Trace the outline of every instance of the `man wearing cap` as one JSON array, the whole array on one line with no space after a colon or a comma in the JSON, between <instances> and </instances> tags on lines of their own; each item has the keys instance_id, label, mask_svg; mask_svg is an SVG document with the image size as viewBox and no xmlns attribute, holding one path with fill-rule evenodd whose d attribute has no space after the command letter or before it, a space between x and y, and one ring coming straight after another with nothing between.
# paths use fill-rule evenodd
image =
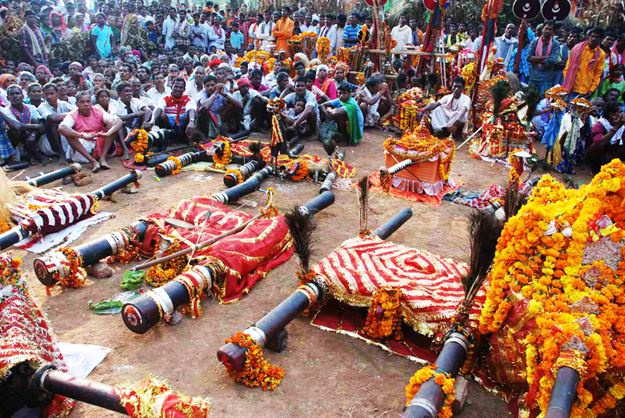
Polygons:
<instances>
[{"instance_id":1,"label":"man wearing cap","mask_svg":"<svg viewBox=\"0 0 625 418\"><path fill-rule=\"evenodd\" d=\"M24 14L26 23L21 30L21 45L26 56L27 61L34 66L43 65L47 65L48 53L41 31L37 26L35 13L31 10L27 10Z\"/></svg>"},{"instance_id":2,"label":"man wearing cap","mask_svg":"<svg viewBox=\"0 0 625 418\"><path fill-rule=\"evenodd\" d=\"M290 50L288 44L288 40L293 36L294 30L294 22L289 18L290 12L290 8L286 6L282 8L282 16L275 25L272 31L272 35L276 38L276 51L284 51L288 55L290 54Z\"/></svg>"},{"instance_id":3,"label":"man wearing cap","mask_svg":"<svg viewBox=\"0 0 625 418\"><path fill-rule=\"evenodd\" d=\"M261 121L265 121L267 116L266 105L268 102L268 98L263 96L255 90L251 89L251 84L248 79L242 78L237 81L238 91L233 94L235 108L242 113L243 118L242 123L244 131L248 133L259 125Z\"/></svg>"}]
</instances>

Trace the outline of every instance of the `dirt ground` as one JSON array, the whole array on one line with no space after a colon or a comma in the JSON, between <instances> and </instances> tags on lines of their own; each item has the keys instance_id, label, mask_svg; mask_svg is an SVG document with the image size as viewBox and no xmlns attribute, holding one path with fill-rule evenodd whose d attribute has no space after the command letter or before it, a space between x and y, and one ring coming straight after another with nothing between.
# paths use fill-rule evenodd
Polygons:
<instances>
[{"instance_id":1,"label":"dirt ground","mask_svg":"<svg viewBox=\"0 0 625 418\"><path fill-rule=\"evenodd\" d=\"M89 312L88 301L111 297L122 291L119 286L123 269L118 267L112 279L92 280L86 288L57 291L48 297L32 271L33 254L15 251L24 257L24 269L32 293L47 315L59 341L100 345L113 349L91 375L91 379L109 384L137 381L149 374L166 378L174 388L187 394L208 397L212 403L212 417L344 417L399 416L403 407L405 386L419 365L355 339L317 329L303 319L297 319L288 326L289 344L285 352L278 354L265 350L269 362L285 368L286 375L281 385L273 393L234 384L216 358L216 352L226 338L247 327L290 294L296 288L296 257L272 272L238 303L227 305L205 300L203 316L195 321L185 316L177 326L159 325L144 335L136 335L125 327L120 316L99 316ZM469 253L466 227L467 207L444 202L435 208L373 193L370 202L370 226L375 228L403 207L412 207L415 216L391 238L396 242L466 261ZM146 171L137 195L116 194L116 202L102 202L101 210L115 212L115 218L90 228L74 245L89 241L103 234L116 230L145 214L166 209L181 199L199 194L209 195L224 188L221 175L189 172L157 181L153 171ZM317 215L316 245L312 261L318 260L358 231L357 197L355 192L336 191L336 204ZM453 178L469 190L482 190L493 183L503 184L508 176L504 166L470 159L465 147L456 154L452 172ZM345 148L347 161L357 167L359 176L377 169L383 164L382 143L386 135L379 131L366 131L362 143L356 147ZM468 401L460 417L498 417L508 415L504 401L471 381ZM277 203L280 210L287 210L317 195L318 185L310 183L292 184L269 180L263 186L274 186L278 192ZM113 159L112 170L95 175L94 183L79 190L87 193L127 172L118 159ZM80 402L73 412L72 417L105 417L118 415ZM323 154L320 144L307 142L305 152ZM56 169L55 165L30 169L26 175ZM258 192L245 198L263 204L265 196ZM66 186L64 190L75 191L75 186Z\"/></svg>"}]
</instances>

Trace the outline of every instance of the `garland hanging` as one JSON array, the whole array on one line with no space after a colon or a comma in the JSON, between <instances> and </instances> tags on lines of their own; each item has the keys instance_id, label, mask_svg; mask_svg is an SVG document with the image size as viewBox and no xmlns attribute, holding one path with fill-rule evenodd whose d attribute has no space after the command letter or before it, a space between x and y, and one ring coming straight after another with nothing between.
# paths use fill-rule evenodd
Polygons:
<instances>
[{"instance_id":1,"label":"garland hanging","mask_svg":"<svg viewBox=\"0 0 625 418\"><path fill-rule=\"evenodd\" d=\"M170 175L174 176L178 175L181 171L183 167L183 165L181 161L178 157L174 156L170 156L166 159L169 161L173 161L175 165L175 166L171 171Z\"/></svg>"},{"instance_id":2,"label":"garland hanging","mask_svg":"<svg viewBox=\"0 0 625 418\"><path fill-rule=\"evenodd\" d=\"M270 364L264 357L262 350L249 335L242 332L237 332L234 336L225 340L225 343L232 343L246 349L246 358L244 366L241 370L237 370L227 367L228 374L238 383L251 388L261 387L263 391L270 390L274 390L281 382L285 374L284 369Z\"/></svg>"},{"instance_id":3,"label":"garland hanging","mask_svg":"<svg viewBox=\"0 0 625 418\"><path fill-rule=\"evenodd\" d=\"M374 294L362 332L369 337L375 339L382 339L392 337L399 341L403 338L402 325L402 315L400 305L402 295L400 290L393 288L378 288Z\"/></svg>"},{"instance_id":4,"label":"garland hanging","mask_svg":"<svg viewBox=\"0 0 625 418\"><path fill-rule=\"evenodd\" d=\"M412 400L419 390L423 383L433 378L435 383L440 386L445 396L445 399L442 407L438 414L438 418L450 418L453 416L452 405L455 398L454 393L454 387L455 379L444 372L437 370L435 365L428 365L418 370L411 378L405 389L406 397L406 406L409 405Z\"/></svg>"}]
</instances>

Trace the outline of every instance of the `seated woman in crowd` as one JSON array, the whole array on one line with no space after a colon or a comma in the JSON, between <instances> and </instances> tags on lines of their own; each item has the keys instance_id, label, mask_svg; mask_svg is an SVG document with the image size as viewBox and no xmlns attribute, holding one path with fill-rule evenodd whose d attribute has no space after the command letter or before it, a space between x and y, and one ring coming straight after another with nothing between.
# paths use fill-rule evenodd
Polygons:
<instances>
[{"instance_id":1,"label":"seated woman in crowd","mask_svg":"<svg viewBox=\"0 0 625 418\"><path fill-rule=\"evenodd\" d=\"M338 97L337 90L337 85L335 84L333 79L329 77L328 72L328 67L325 65L318 65L316 73L316 78L313 84L313 86L319 90L319 94L316 94L319 102L322 103L329 101L334 100Z\"/></svg>"},{"instance_id":2,"label":"seated woman in crowd","mask_svg":"<svg viewBox=\"0 0 625 418\"><path fill-rule=\"evenodd\" d=\"M82 90L77 96L77 109L69 112L59 126L59 133L66 137L74 152L74 160L80 159L80 155L91 164L93 172L109 168L106 158L111 149L114 138L122 127L122 120L92 105L90 92Z\"/></svg>"}]
</instances>

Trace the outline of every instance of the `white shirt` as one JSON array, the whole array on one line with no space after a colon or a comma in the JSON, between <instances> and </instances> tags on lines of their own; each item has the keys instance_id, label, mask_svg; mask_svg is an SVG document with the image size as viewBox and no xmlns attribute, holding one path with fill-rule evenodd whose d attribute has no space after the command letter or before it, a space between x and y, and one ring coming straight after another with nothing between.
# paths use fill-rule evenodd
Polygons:
<instances>
[{"instance_id":1,"label":"white shirt","mask_svg":"<svg viewBox=\"0 0 625 418\"><path fill-rule=\"evenodd\" d=\"M202 86L198 89L197 85L196 84L195 79L191 79L187 81L187 83L186 88L184 94L189 96L194 102L198 100L198 96L201 91L203 90L203 86Z\"/></svg>"},{"instance_id":2,"label":"white shirt","mask_svg":"<svg viewBox=\"0 0 625 418\"><path fill-rule=\"evenodd\" d=\"M395 52L404 49L406 45L412 44L412 30L407 24L402 27L398 25L392 29L391 33L391 37L397 42L397 46L394 50Z\"/></svg>"},{"instance_id":3,"label":"white shirt","mask_svg":"<svg viewBox=\"0 0 625 418\"><path fill-rule=\"evenodd\" d=\"M31 120L34 121L40 119L42 119L42 117L35 106L29 104L23 103L23 106L28 108L29 110ZM17 122L21 122L17 120L17 119L13 114L10 109L10 105L6 107L2 107L1 106L0 111L11 119L15 120Z\"/></svg>"},{"instance_id":4,"label":"white shirt","mask_svg":"<svg viewBox=\"0 0 625 418\"><path fill-rule=\"evenodd\" d=\"M157 108L161 109L165 114L169 115L167 112L167 105L164 97L157 103L156 108ZM193 100L189 100L186 104L184 109L185 113L191 110L196 110L196 105L194 101Z\"/></svg>"},{"instance_id":5,"label":"white shirt","mask_svg":"<svg viewBox=\"0 0 625 418\"><path fill-rule=\"evenodd\" d=\"M165 49L172 49L175 45L174 35L177 30L178 22L174 20L169 17L163 22L162 34L165 36Z\"/></svg>"},{"instance_id":6,"label":"white shirt","mask_svg":"<svg viewBox=\"0 0 625 418\"><path fill-rule=\"evenodd\" d=\"M141 100L133 97L130 101L130 106L132 113L136 113L148 106ZM116 100L116 111L115 115L122 116L128 115L128 111L126 105L120 100Z\"/></svg>"},{"instance_id":7,"label":"white shirt","mask_svg":"<svg viewBox=\"0 0 625 418\"><path fill-rule=\"evenodd\" d=\"M167 96L171 95L171 90L169 87L165 86L163 93L161 93L157 90L155 86L152 86L146 93L146 94L149 99L147 104L151 106L155 107L161 99Z\"/></svg>"},{"instance_id":8,"label":"white shirt","mask_svg":"<svg viewBox=\"0 0 625 418\"><path fill-rule=\"evenodd\" d=\"M273 20L269 22L261 22L256 29L256 39L261 40L261 49L265 51L269 51L270 50L269 46L274 43L275 39L272 35L272 31L274 26Z\"/></svg>"},{"instance_id":9,"label":"white shirt","mask_svg":"<svg viewBox=\"0 0 625 418\"><path fill-rule=\"evenodd\" d=\"M453 94L450 94L445 96L439 100L440 106L448 117L451 118L456 115L461 114L457 121L465 123L468 121L468 116L469 110L471 106L471 101L469 97L462 93L459 99L454 99Z\"/></svg>"},{"instance_id":10,"label":"white shirt","mask_svg":"<svg viewBox=\"0 0 625 418\"><path fill-rule=\"evenodd\" d=\"M39 105L38 110L42 118L46 119L48 116L53 115L68 113L76 108L67 102L58 99L56 109L46 101L43 102Z\"/></svg>"},{"instance_id":11,"label":"white shirt","mask_svg":"<svg viewBox=\"0 0 625 418\"><path fill-rule=\"evenodd\" d=\"M218 51L221 50L223 51L225 48L225 41L226 37L225 34L225 29L221 28L221 35L219 35L213 26L209 26L207 30L207 34L209 43L208 47L209 51L212 46L215 46Z\"/></svg>"},{"instance_id":12,"label":"white shirt","mask_svg":"<svg viewBox=\"0 0 625 418\"><path fill-rule=\"evenodd\" d=\"M328 32L327 37L330 39L331 45L330 44L332 54L337 52L338 48L344 47L344 41L343 36L344 28L339 28L337 24L334 24Z\"/></svg>"},{"instance_id":13,"label":"white shirt","mask_svg":"<svg viewBox=\"0 0 625 418\"><path fill-rule=\"evenodd\" d=\"M198 23L196 26L195 22L191 27L190 34L191 32L191 43L197 48L204 52L207 50L208 41L208 37L207 33L208 29L208 25L204 23Z\"/></svg>"}]
</instances>

